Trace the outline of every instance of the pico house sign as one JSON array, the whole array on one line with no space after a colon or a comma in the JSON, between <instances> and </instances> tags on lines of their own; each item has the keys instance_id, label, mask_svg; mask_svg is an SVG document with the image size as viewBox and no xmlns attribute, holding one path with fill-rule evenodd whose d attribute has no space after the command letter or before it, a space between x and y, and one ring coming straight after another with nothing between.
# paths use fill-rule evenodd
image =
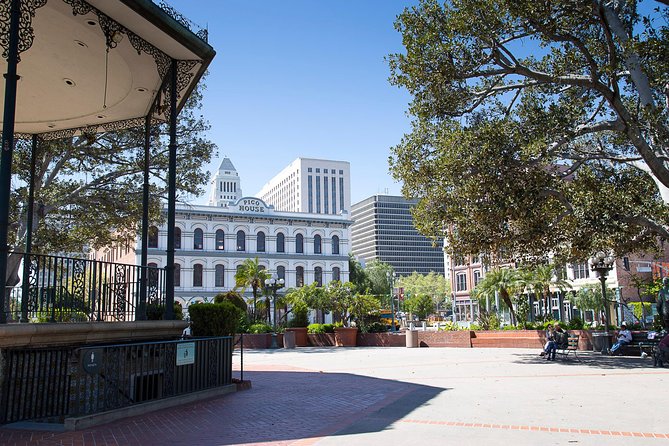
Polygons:
<instances>
[{"instance_id":1,"label":"pico house sign","mask_svg":"<svg viewBox=\"0 0 669 446\"><path fill-rule=\"evenodd\" d=\"M251 197L245 197L237 201L236 206L238 211L246 213L259 213L257 214L267 213L269 206L260 199Z\"/></svg>"}]
</instances>

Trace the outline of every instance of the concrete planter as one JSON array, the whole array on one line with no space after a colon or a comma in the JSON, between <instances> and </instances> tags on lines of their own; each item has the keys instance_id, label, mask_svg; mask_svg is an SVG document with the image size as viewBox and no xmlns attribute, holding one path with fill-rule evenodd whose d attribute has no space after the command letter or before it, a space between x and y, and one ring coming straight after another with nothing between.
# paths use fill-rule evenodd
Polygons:
<instances>
[{"instance_id":1,"label":"concrete planter","mask_svg":"<svg viewBox=\"0 0 669 446\"><path fill-rule=\"evenodd\" d=\"M306 327L295 327L293 328L286 328L285 332L293 332L295 335L295 345L298 347L305 347L309 345L307 329Z\"/></svg>"},{"instance_id":2,"label":"concrete planter","mask_svg":"<svg viewBox=\"0 0 669 446\"><path fill-rule=\"evenodd\" d=\"M335 340L336 346L347 347L355 347L357 344L357 339L358 327L336 327L334 331L335 331Z\"/></svg>"}]
</instances>

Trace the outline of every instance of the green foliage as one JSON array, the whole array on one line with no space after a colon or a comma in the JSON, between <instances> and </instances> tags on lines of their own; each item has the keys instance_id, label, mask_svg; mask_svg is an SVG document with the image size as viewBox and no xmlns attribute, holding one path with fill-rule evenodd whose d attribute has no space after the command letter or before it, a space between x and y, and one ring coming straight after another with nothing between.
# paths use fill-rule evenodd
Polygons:
<instances>
[{"instance_id":1,"label":"green foliage","mask_svg":"<svg viewBox=\"0 0 669 446\"><path fill-rule=\"evenodd\" d=\"M261 323L257 323L249 326L248 331L248 333L254 334L258 334L269 333L273 332L273 327L267 324Z\"/></svg>"},{"instance_id":2,"label":"green foliage","mask_svg":"<svg viewBox=\"0 0 669 446\"><path fill-rule=\"evenodd\" d=\"M260 264L257 256L253 259L246 259L238 269L235 274L235 279L236 287L240 287L242 290L240 294L244 295L244 291L247 287L251 287L253 296L253 305L252 320L256 321L258 317L257 307L258 305L257 299L259 291L264 287L264 281L270 277L266 269Z\"/></svg>"},{"instance_id":3,"label":"green foliage","mask_svg":"<svg viewBox=\"0 0 669 446\"><path fill-rule=\"evenodd\" d=\"M165 304L149 303L146 308L147 316L147 320L162 320L164 314L165 308ZM175 320L183 320L183 307L179 302L175 301L173 307L174 316Z\"/></svg>"},{"instance_id":4,"label":"green foliage","mask_svg":"<svg viewBox=\"0 0 669 446\"><path fill-rule=\"evenodd\" d=\"M214 296L214 303L221 303L225 301L228 301L239 308L243 311L246 312L248 308L247 304L241 295L241 294L233 290L231 290L226 292L218 294Z\"/></svg>"},{"instance_id":5,"label":"green foliage","mask_svg":"<svg viewBox=\"0 0 669 446\"><path fill-rule=\"evenodd\" d=\"M383 295L388 295L390 292L390 288L391 284L389 280L389 274L391 278L394 273L393 267L389 264L375 259L368 263L365 268L365 273L371 284L370 291L366 294Z\"/></svg>"},{"instance_id":6,"label":"green foliage","mask_svg":"<svg viewBox=\"0 0 669 446\"><path fill-rule=\"evenodd\" d=\"M612 249L618 254L656 249L658 237L668 238L669 208L662 201L655 182L669 187L669 165L663 162L669 139L656 136L669 134L665 89L667 84L669 35L667 2L657 2L643 14L638 1L606 2L537 2L533 0L499 1L452 1L422 0L416 7L407 7L395 22L396 29L402 34L405 51L389 56L392 84L405 88L413 96L409 111L415 118L411 131L393 150L390 162L394 177L403 183L403 194L421 200L413 212L415 225L425 235L441 234L444 228L456 228L447 234L449 247L458 253L497 258L543 262L549 252L560 260L582 260L600 249Z\"/></svg>"},{"instance_id":7,"label":"green foliage","mask_svg":"<svg viewBox=\"0 0 669 446\"><path fill-rule=\"evenodd\" d=\"M530 308L527 295L521 294L514 297L513 301L514 301L517 320L517 326L523 328L528 328L528 319L530 311Z\"/></svg>"},{"instance_id":8,"label":"green foliage","mask_svg":"<svg viewBox=\"0 0 669 446\"><path fill-rule=\"evenodd\" d=\"M495 302L495 293L498 293L501 302L511 313L512 321L515 325L517 319L511 297L524 288L523 275L519 270L508 268L497 268L486 273L486 275L476 287L473 292L473 297L479 300L479 308L485 308L485 303L486 299Z\"/></svg>"},{"instance_id":9,"label":"green foliage","mask_svg":"<svg viewBox=\"0 0 669 446\"><path fill-rule=\"evenodd\" d=\"M382 322L376 321L365 325L362 331L362 332L371 333L383 333L388 331L388 326Z\"/></svg>"},{"instance_id":10,"label":"green foliage","mask_svg":"<svg viewBox=\"0 0 669 446\"><path fill-rule=\"evenodd\" d=\"M334 324L323 324L316 323L312 324L309 324L307 328L309 334L310 333L315 334L330 333L334 333Z\"/></svg>"},{"instance_id":11,"label":"green foliage","mask_svg":"<svg viewBox=\"0 0 669 446\"><path fill-rule=\"evenodd\" d=\"M405 310L418 317L419 320L426 320L428 316L434 313L435 307L434 299L430 296L425 294L418 294L411 297L405 300Z\"/></svg>"},{"instance_id":12,"label":"green foliage","mask_svg":"<svg viewBox=\"0 0 669 446\"><path fill-rule=\"evenodd\" d=\"M577 317L572 317L567 326L568 331L569 330L580 330L584 328L584 321L581 319Z\"/></svg>"},{"instance_id":13,"label":"green foliage","mask_svg":"<svg viewBox=\"0 0 669 446\"><path fill-rule=\"evenodd\" d=\"M52 312L41 312L36 315L34 322L42 323L57 322L73 323L78 322L88 322L89 318L88 315L80 311L71 309L59 309Z\"/></svg>"},{"instance_id":14,"label":"green foliage","mask_svg":"<svg viewBox=\"0 0 669 446\"><path fill-rule=\"evenodd\" d=\"M349 280L353 285L356 292L366 292L372 288L372 284L360 262L356 260L352 253L349 253Z\"/></svg>"},{"instance_id":15,"label":"green foliage","mask_svg":"<svg viewBox=\"0 0 669 446\"><path fill-rule=\"evenodd\" d=\"M481 329L486 330L498 330L500 327L500 321L498 316L496 313L487 311L483 308L481 308L477 320L477 324Z\"/></svg>"},{"instance_id":16,"label":"green foliage","mask_svg":"<svg viewBox=\"0 0 669 446\"><path fill-rule=\"evenodd\" d=\"M604 301L602 298L601 286L594 284L590 284L584 286L577 291L574 300L577 306L581 310L587 310L602 311L604 308ZM613 290L607 288L606 293L607 299L611 301L615 299L615 296Z\"/></svg>"},{"instance_id":17,"label":"green foliage","mask_svg":"<svg viewBox=\"0 0 669 446\"><path fill-rule=\"evenodd\" d=\"M440 324L438 331L456 331L460 330L460 328L457 323L453 323L452 321L448 321L444 324Z\"/></svg>"},{"instance_id":18,"label":"green foliage","mask_svg":"<svg viewBox=\"0 0 669 446\"><path fill-rule=\"evenodd\" d=\"M350 314L350 318L357 321L357 326L364 332L367 328L370 318L378 317L378 312L380 305L379 299L372 295L359 294L351 296L348 310Z\"/></svg>"},{"instance_id":19,"label":"green foliage","mask_svg":"<svg viewBox=\"0 0 669 446\"><path fill-rule=\"evenodd\" d=\"M308 312L308 307L302 302L296 302L292 308L292 318L288 321L288 326L293 328L302 327L306 327L309 325Z\"/></svg>"},{"instance_id":20,"label":"green foliage","mask_svg":"<svg viewBox=\"0 0 669 446\"><path fill-rule=\"evenodd\" d=\"M395 283L395 287L403 287L406 300L418 295L427 295L432 296L435 305L438 304L440 309L445 310L451 307L452 303L449 297L451 292L451 284L443 275L432 272L426 275L413 272L411 275L398 277Z\"/></svg>"},{"instance_id":21,"label":"green foliage","mask_svg":"<svg viewBox=\"0 0 669 446\"><path fill-rule=\"evenodd\" d=\"M235 334L238 330L239 321L243 314L242 310L229 302L224 302L220 303L197 303L189 305L189 312L192 325L192 331L194 336L230 336Z\"/></svg>"}]
</instances>

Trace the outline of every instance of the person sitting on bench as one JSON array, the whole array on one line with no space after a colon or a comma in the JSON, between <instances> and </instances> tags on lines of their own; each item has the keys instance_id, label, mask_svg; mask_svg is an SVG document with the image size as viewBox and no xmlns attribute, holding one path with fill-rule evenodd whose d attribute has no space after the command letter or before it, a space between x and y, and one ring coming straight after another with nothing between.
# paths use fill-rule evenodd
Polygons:
<instances>
[{"instance_id":1,"label":"person sitting on bench","mask_svg":"<svg viewBox=\"0 0 669 446\"><path fill-rule=\"evenodd\" d=\"M629 344L632 340L632 336L631 332L627 329L626 322L622 321L621 328L618 334L618 338L616 343L609 349L608 353L613 354L623 346Z\"/></svg>"},{"instance_id":2,"label":"person sitting on bench","mask_svg":"<svg viewBox=\"0 0 669 446\"><path fill-rule=\"evenodd\" d=\"M555 354L554 352L556 348L555 339L555 333L553 325L548 325L546 332L546 342L544 348L540 354L542 356L549 355L545 358L548 359L553 351L553 357Z\"/></svg>"}]
</instances>

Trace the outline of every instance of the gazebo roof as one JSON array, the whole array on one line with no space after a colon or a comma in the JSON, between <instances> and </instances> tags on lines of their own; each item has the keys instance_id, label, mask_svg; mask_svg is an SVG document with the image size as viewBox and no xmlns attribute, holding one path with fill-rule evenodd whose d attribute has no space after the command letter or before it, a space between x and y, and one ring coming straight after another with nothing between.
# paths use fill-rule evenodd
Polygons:
<instances>
[{"instance_id":1,"label":"gazebo roof","mask_svg":"<svg viewBox=\"0 0 669 446\"><path fill-rule=\"evenodd\" d=\"M39 134L44 140L141 125L148 114L154 120L166 120L168 111L169 83L165 81L173 58L177 63L178 111L182 106L214 57L215 51L206 41L206 31L196 34L189 29L189 22L165 4L158 5L148 0L22 0L19 54L15 133L19 136ZM0 35L6 34L9 27L9 12L0 8ZM6 41L0 39L4 54L0 64L0 70L6 72ZM0 82L0 97L4 97L5 82Z\"/></svg>"}]
</instances>

